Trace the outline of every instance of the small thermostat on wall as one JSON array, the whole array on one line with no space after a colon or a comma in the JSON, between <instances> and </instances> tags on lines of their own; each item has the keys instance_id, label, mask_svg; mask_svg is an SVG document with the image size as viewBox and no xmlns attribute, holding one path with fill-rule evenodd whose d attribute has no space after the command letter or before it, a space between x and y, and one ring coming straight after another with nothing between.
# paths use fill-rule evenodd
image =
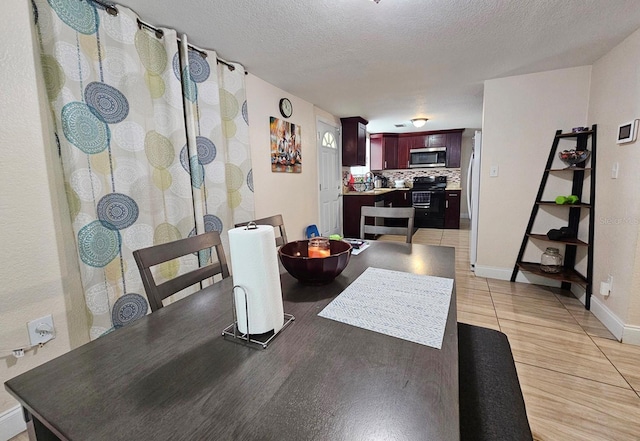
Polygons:
<instances>
[{"instance_id":1,"label":"small thermostat on wall","mask_svg":"<svg viewBox=\"0 0 640 441\"><path fill-rule=\"evenodd\" d=\"M630 122L620 125L618 129L617 140L617 144L621 144L633 142L636 140L637 128L637 119Z\"/></svg>"}]
</instances>

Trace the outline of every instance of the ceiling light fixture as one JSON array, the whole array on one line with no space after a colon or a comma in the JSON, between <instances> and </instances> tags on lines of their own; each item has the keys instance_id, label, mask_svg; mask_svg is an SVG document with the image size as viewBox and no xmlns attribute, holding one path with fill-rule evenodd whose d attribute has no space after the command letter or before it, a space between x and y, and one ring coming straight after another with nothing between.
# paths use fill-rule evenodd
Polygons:
<instances>
[{"instance_id":1,"label":"ceiling light fixture","mask_svg":"<svg viewBox=\"0 0 640 441\"><path fill-rule=\"evenodd\" d=\"M377 4L381 1L379 0L370 0L376 3Z\"/></svg>"},{"instance_id":2,"label":"ceiling light fixture","mask_svg":"<svg viewBox=\"0 0 640 441\"><path fill-rule=\"evenodd\" d=\"M417 128L420 128L424 126L428 120L428 118L413 118L415 119L411 119L412 124Z\"/></svg>"}]
</instances>

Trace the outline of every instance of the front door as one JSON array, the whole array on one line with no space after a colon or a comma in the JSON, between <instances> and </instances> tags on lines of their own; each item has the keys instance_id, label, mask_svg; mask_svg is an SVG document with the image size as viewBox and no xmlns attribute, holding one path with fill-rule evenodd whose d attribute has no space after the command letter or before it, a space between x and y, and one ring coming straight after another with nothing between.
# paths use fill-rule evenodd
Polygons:
<instances>
[{"instance_id":1,"label":"front door","mask_svg":"<svg viewBox=\"0 0 640 441\"><path fill-rule=\"evenodd\" d=\"M318 130L318 137L317 137L319 157L319 204L320 220L319 231L321 235L327 237L333 234L340 234L340 227L341 209L340 205L341 191L341 181L338 139L339 141L339 131L338 127L333 126L322 121L318 120L317 124Z\"/></svg>"}]
</instances>

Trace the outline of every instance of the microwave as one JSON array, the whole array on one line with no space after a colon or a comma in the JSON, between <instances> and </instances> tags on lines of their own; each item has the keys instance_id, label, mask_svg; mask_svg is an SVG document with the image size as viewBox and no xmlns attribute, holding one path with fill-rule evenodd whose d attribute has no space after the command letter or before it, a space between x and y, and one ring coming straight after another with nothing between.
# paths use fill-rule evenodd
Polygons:
<instances>
[{"instance_id":1,"label":"microwave","mask_svg":"<svg viewBox=\"0 0 640 441\"><path fill-rule=\"evenodd\" d=\"M412 168L437 167L446 167L446 147L434 147L432 148L424 148L410 149L409 162L409 167Z\"/></svg>"}]
</instances>

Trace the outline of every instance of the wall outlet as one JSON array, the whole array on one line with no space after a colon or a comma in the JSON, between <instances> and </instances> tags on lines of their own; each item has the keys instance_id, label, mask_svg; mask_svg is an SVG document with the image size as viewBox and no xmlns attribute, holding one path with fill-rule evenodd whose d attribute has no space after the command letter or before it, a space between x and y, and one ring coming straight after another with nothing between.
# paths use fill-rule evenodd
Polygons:
<instances>
[{"instance_id":1,"label":"wall outlet","mask_svg":"<svg viewBox=\"0 0 640 441\"><path fill-rule=\"evenodd\" d=\"M606 282L601 282L600 287L600 294L604 296L604 297L608 297L611 293L613 281L613 276L609 274Z\"/></svg>"},{"instance_id":2,"label":"wall outlet","mask_svg":"<svg viewBox=\"0 0 640 441\"><path fill-rule=\"evenodd\" d=\"M492 165L490 168L490 177L498 177L499 173L499 169L498 165Z\"/></svg>"},{"instance_id":3,"label":"wall outlet","mask_svg":"<svg viewBox=\"0 0 640 441\"><path fill-rule=\"evenodd\" d=\"M33 346L45 343L54 338L55 338L55 330L52 315L49 315L33 320L27 323L28 331L31 345Z\"/></svg>"}]
</instances>

